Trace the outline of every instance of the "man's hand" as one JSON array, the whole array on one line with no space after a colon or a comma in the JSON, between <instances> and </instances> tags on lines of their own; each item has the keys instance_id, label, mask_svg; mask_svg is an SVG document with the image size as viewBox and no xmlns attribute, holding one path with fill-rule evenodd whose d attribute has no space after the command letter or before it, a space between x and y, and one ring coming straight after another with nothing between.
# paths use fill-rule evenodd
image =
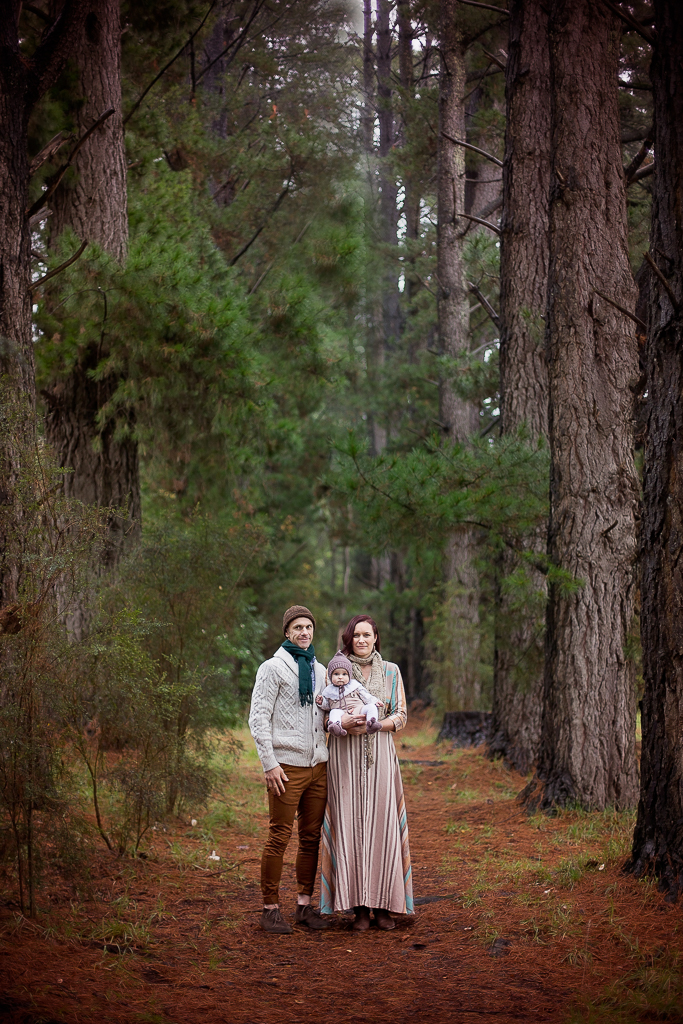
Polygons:
<instances>
[{"instance_id":1,"label":"man's hand","mask_svg":"<svg viewBox=\"0 0 683 1024\"><path fill-rule=\"evenodd\" d=\"M276 796L285 794L285 785L289 780L279 764L274 768L265 772L265 779L268 791Z\"/></svg>"}]
</instances>

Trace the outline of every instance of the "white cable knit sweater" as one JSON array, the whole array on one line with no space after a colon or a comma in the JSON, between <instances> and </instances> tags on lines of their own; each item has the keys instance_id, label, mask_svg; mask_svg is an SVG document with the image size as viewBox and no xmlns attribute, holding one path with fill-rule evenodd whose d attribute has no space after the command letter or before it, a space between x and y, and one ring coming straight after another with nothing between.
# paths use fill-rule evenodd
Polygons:
<instances>
[{"instance_id":1,"label":"white cable knit sweater","mask_svg":"<svg viewBox=\"0 0 683 1024\"><path fill-rule=\"evenodd\" d=\"M280 764L309 767L328 760L325 731L323 727L324 713L314 704L301 707L299 697L299 678L297 661L280 646L272 658L262 664L258 670L252 696L249 725L265 773ZM314 660L313 667L315 675L314 694L322 692L326 683L326 670Z\"/></svg>"}]
</instances>

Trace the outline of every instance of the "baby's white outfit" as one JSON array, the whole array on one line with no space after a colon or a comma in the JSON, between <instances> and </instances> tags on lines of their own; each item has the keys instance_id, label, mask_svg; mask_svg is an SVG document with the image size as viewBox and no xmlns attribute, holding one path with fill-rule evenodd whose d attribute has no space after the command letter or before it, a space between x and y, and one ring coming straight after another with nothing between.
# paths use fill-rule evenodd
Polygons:
<instances>
[{"instance_id":1,"label":"baby's white outfit","mask_svg":"<svg viewBox=\"0 0 683 1024\"><path fill-rule=\"evenodd\" d=\"M329 683L322 692L322 709L330 712L329 718L330 722L341 722L342 717L345 712L352 715L365 714L367 724L376 721L378 717L378 711L376 700L362 684L356 680L352 680L348 683L340 686Z\"/></svg>"}]
</instances>

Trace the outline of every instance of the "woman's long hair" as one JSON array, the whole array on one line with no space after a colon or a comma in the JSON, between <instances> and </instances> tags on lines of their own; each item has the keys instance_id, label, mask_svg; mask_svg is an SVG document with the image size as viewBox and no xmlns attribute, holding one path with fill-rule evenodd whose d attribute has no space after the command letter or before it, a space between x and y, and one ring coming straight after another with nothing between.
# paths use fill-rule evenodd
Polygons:
<instances>
[{"instance_id":1,"label":"woman's long hair","mask_svg":"<svg viewBox=\"0 0 683 1024\"><path fill-rule=\"evenodd\" d=\"M366 614L360 614L351 618L341 637L342 645L342 653L347 657L353 653L353 636L357 625L362 622L368 622L374 630L375 636L375 648L379 653L381 649L380 633L375 620L370 616Z\"/></svg>"}]
</instances>

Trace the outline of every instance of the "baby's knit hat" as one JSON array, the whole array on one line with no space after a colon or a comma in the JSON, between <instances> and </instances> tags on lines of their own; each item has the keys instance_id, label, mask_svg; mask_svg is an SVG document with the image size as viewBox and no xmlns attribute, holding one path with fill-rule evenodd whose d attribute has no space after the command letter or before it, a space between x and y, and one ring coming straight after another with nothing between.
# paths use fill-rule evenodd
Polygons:
<instances>
[{"instance_id":1,"label":"baby's knit hat","mask_svg":"<svg viewBox=\"0 0 683 1024\"><path fill-rule=\"evenodd\" d=\"M353 678L353 670L351 662L342 653L338 652L330 661L327 668L327 676L330 683L332 674L336 669L344 669L348 674L350 682Z\"/></svg>"}]
</instances>

